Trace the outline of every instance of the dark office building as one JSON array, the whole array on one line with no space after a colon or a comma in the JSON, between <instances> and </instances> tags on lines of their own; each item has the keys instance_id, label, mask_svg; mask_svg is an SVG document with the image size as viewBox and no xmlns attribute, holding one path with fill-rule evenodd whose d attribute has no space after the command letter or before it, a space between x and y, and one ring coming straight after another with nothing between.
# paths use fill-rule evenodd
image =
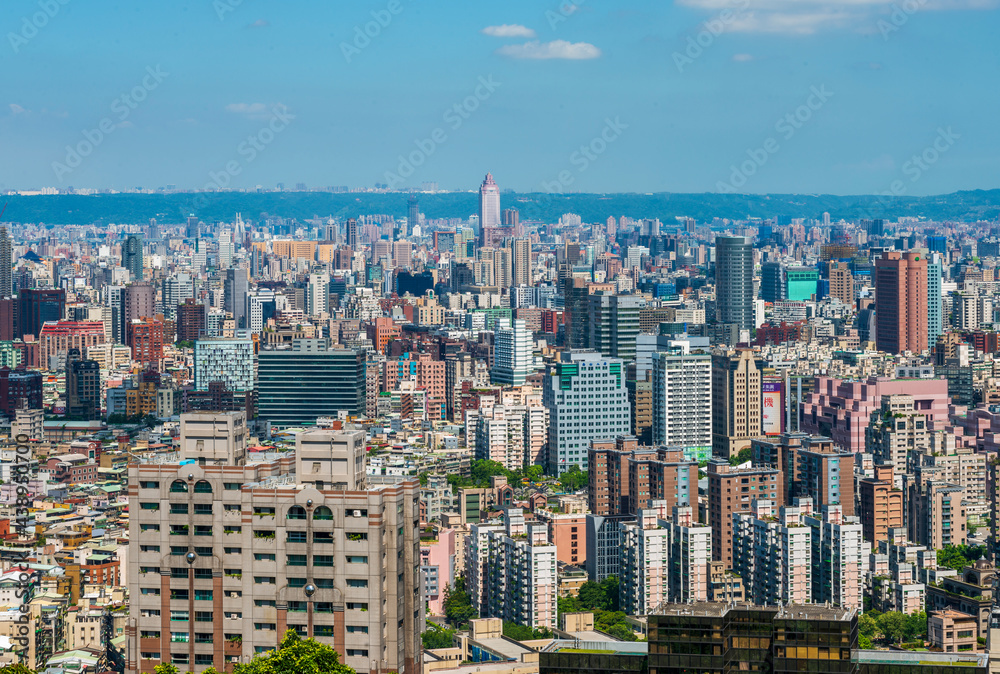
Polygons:
<instances>
[{"instance_id":1,"label":"dark office building","mask_svg":"<svg viewBox=\"0 0 1000 674\"><path fill-rule=\"evenodd\" d=\"M143 240L141 234L132 234L127 236L122 245L122 252L121 259L122 267L128 270L133 281L141 281L143 278Z\"/></svg>"},{"instance_id":2,"label":"dark office building","mask_svg":"<svg viewBox=\"0 0 1000 674\"><path fill-rule=\"evenodd\" d=\"M62 287L58 289L27 289L19 291L18 295L17 318L15 333L16 337L22 339L26 335L39 336L43 323L62 320L65 312L66 292Z\"/></svg>"},{"instance_id":3,"label":"dark office building","mask_svg":"<svg viewBox=\"0 0 1000 674\"><path fill-rule=\"evenodd\" d=\"M290 348L262 349L258 355L258 403L259 417L278 428L315 424L317 417L326 416L336 418L339 412L362 416L365 412L366 385L364 356L361 352L345 349L332 349L328 339L296 339Z\"/></svg>"},{"instance_id":4,"label":"dark office building","mask_svg":"<svg viewBox=\"0 0 1000 674\"><path fill-rule=\"evenodd\" d=\"M91 420L99 418L101 409L101 388L100 365L94 360L83 360L80 350L74 348L68 350L66 365L66 404L65 413L66 417L81 420Z\"/></svg>"},{"instance_id":5,"label":"dark office building","mask_svg":"<svg viewBox=\"0 0 1000 674\"><path fill-rule=\"evenodd\" d=\"M428 271L420 273L414 273L403 271L397 273L396 278L396 293L401 297L407 293L414 297L420 297L426 294L427 290L432 290L434 286L434 277L432 273Z\"/></svg>"},{"instance_id":6,"label":"dark office building","mask_svg":"<svg viewBox=\"0 0 1000 674\"><path fill-rule=\"evenodd\" d=\"M16 410L23 406L29 409L42 409L42 376L40 372L2 367L0 371L0 412L10 419L14 418Z\"/></svg>"},{"instance_id":7,"label":"dark office building","mask_svg":"<svg viewBox=\"0 0 1000 674\"><path fill-rule=\"evenodd\" d=\"M648 636L650 655L650 670L662 674L686 672L721 673L740 670L766 673L803 672L838 674L852 674L858 670L852 660L852 649L857 648L858 636L857 614L852 610L819 606L791 605L782 608L705 602L692 605L673 604L662 608L658 615L648 617Z\"/></svg>"},{"instance_id":8,"label":"dark office building","mask_svg":"<svg viewBox=\"0 0 1000 674\"><path fill-rule=\"evenodd\" d=\"M184 303L177 306L176 313L176 321L177 341L194 341L200 338L206 329L206 318L205 307L193 298L187 298Z\"/></svg>"},{"instance_id":9,"label":"dark office building","mask_svg":"<svg viewBox=\"0 0 1000 674\"><path fill-rule=\"evenodd\" d=\"M0 298L0 341L13 341L15 338L17 300L12 298Z\"/></svg>"}]
</instances>

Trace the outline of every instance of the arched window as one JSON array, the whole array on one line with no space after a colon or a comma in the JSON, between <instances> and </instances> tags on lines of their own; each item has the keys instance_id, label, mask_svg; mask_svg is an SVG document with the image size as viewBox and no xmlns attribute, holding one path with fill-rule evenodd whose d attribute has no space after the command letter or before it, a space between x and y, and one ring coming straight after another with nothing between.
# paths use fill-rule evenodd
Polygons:
<instances>
[{"instance_id":1,"label":"arched window","mask_svg":"<svg viewBox=\"0 0 1000 674\"><path fill-rule=\"evenodd\" d=\"M171 483L170 492L173 493L185 493L189 490L185 481L177 479L179 480L175 480Z\"/></svg>"},{"instance_id":2,"label":"arched window","mask_svg":"<svg viewBox=\"0 0 1000 674\"><path fill-rule=\"evenodd\" d=\"M313 516L313 519L316 520L333 521L333 514L329 507L321 506L315 509Z\"/></svg>"},{"instance_id":3,"label":"arched window","mask_svg":"<svg viewBox=\"0 0 1000 674\"><path fill-rule=\"evenodd\" d=\"M205 480L200 480L195 483L194 490L195 493L207 493L211 494L213 492L211 484Z\"/></svg>"},{"instance_id":4,"label":"arched window","mask_svg":"<svg viewBox=\"0 0 1000 674\"><path fill-rule=\"evenodd\" d=\"M286 517L289 520L306 520L307 516L306 512L304 508L300 506L293 506L288 509Z\"/></svg>"}]
</instances>

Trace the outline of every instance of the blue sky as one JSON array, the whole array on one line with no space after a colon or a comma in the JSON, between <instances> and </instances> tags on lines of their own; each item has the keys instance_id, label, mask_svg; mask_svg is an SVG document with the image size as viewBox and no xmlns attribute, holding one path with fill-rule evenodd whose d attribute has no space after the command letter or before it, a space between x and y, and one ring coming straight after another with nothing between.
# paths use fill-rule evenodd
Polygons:
<instances>
[{"instance_id":1,"label":"blue sky","mask_svg":"<svg viewBox=\"0 0 1000 674\"><path fill-rule=\"evenodd\" d=\"M606 0L473 2L413 0L267 2L263 0L185 0L157 3L98 0L4 0L0 10L0 188L164 186L346 185L359 186L390 181L404 188L435 180L442 189L473 189L489 170L504 189L573 191L704 192L736 187L738 191L856 194L892 191L914 195L998 187L1000 128L997 124L1000 0L909 0L902 2L795 0L690 0L610 3ZM378 17L383 21L367 44L355 36Z\"/></svg>"}]
</instances>

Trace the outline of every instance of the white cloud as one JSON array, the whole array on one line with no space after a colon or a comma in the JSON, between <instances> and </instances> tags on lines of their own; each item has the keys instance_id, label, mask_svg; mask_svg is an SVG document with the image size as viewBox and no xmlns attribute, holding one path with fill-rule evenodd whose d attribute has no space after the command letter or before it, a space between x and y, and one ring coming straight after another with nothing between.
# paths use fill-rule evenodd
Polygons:
<instances>
[{"instance_id":1,"label":"white cloud","mask_svg":"<svg viewBox=\"0 0 1000 674\"><path fill-rule=\"evenodd\" d=\"M506 45L498 49L496 53L503 56L518 59L555 59L582 60L598 58L601 54L601 50L592 44L583 42L575 43L559 40L543 43L536 40L530 42L514 45Z\"/></svg>"},{"instance_id":2,"label":"white cloud","mask_svg":"<svg viewBox=\"0 0 1000 674\"><path fill-rule=\"evenodd\" d=\"M753 60L755 58L751 54L743 53L733 54L732 60L736 62L748 62Z\"/></svg>"},{"instance_id":3,"label":"white cloud","mask_svg":"<svg viewBox=\"0 0 1000 674\"><path fill-rule=\"evenodd\" d=\"M269 22L263 19L258 19L246 27L251 28L261 28L270 26Z\"/></svg>"},{"instance_id":4,"label":"white cloud","mask_svg":"<svg viewBox=\"0 0 1000 674\"><path fill-rule=\"evenodd\" d=\"M679 4L707 12L718 13L729 10L734 16L726 25L727 31L754 33L774 33L794 35L807 35L826 30L851 30L861 32L873 32L873 27L879 16L884 16L893 11L895 3L884 0L752 0L678 0ZM978 10L991 9L1000 5L1000 0L918 0L917 11Z\"/></svg>"},{"instance_id":5,"label":"white cloud","mask_svg":"<svg viewBox=\"0 0 1000 674\"><path fill-rule=\"evenodd\" d=\"M12 116L15 116L21 114L26 114L30 112L23 107L17 104L11 103L10 102L9 106Z\"/></svg>"},{"instance_id":6,"label":"white cloud","mask_svg":"<svg viewBox=\"0 0 1000 674\"><path fill-rule=\"evenodd\" d=\"M508 38L533 38L537 36L534 30L519 24L501 24L503 25L488 26L481 31L483 34L495 37Z\"/></svg>"},{"instance_id":7,"label":"white cloud","mask_svg":"<svg viewBox=\"0 0 1000 674\"><path fill-rule=\"evenodd\" d=\"M270 105L259 103L233 103L226 106L226 110L231 113L240 115L252 120L265 120L270 119L273 115L272 110L276 107L284 107L281 105Z\"/></svg>"}]
</instances>

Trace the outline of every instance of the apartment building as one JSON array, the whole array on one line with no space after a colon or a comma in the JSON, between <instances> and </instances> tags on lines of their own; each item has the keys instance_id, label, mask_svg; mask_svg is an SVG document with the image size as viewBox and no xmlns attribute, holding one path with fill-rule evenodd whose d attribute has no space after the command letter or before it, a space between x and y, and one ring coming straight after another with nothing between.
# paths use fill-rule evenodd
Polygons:
<instances>
[{"instance_id":1,"label":"apartment building","mask_svg":"<svg viewBox=\"0 0 1000 674\"><path fill-rule=\"evenodd\" d=\"M858 514L863 526L864 540L873 545L877 545L879 541L888 540L890 530L904 527L904 504L903 491L895 487L893 464L881 464L874 467L874 477L858 479L859 505L860 509Z\"/></svg>"},{"instance_id":2,"label":"apartment building","mask_svg":"<svg viewBox=\"0 0 1000 674\"><path fill-rule=\"evenodd\" d=\"M712 443L712 363L710 354L704 353L691 354L686 343L668 352L658 352L653 355L652 366L652 439L655 444L686 447L709 447Z\"/></svg>"},{"instance_id":3,"label":"apartment building","mask_svg":"<svg viewBox=\"0 0 1000 674\"><path fill-rule=\"evenodd\" d=\"M197 674L212 665L221 672L237 662L274 648L288 628L335 647L346 665L365 672L375 660L388 670L417 671L424 618L420 571L418 485L415 480L377 489L364 488L363 432L310 431L298 437L296 456L254 463L248 457L245 413L182 414L179 452L129 465L130 537L137 549L129 557L130 616L127 672L150 672L156 664L169 662Z\"/></svg>"},{"instance_id":4,"label":"apartment building","mask_svg":"<svg viewBox=\"0 0 1000 674\"><path fill-rule=\"evenodd\" d=\"M708 508L713 544L713 560L725 562L725 568L733 568L732 540L733 536L733 513L750 513L755 500L767 500L779 507L784 504L783 474L778 469L768 466L753 467L740 469L732 467L725 460L712 460L707 467L707 475L709 483Z\"/></svg>"},{"instance_id":5,"label":"apartment building","mask_svg":"<svg viewBox=\"0 0 1000 674\"><path fill-rule=\"evenodd\" d=\"M756 361L752 350L741 349L712 356L712 446L714 455L725 459L750 446L752 438L763 435L761 410L762 398L762 372Z\"/></svg>"},{"instance_id":6,"label":"apartment building","mask_svg":"<svg viewBox=\"0 0 1000 674\"><path fill-rule=\"evenodd\" d=\"M768 500L755 500L749 513L733 513L732 556L732 569L744 579L747 600L760 605L773 605L793 603L805 604L811 601L813 594L812 553L812 530L802 525L802 511L799 507L783 506L775 509Z\"/></svg>"},{"instance_id":7,"label":"apartment building","mask_svg":"<svg viewBox=\"0 0 1000 674\"><path fill-rule=\"evenodd\" d=\"M504 522L470 526L466 556L468 587L472 604L482 617L493 617L537 628L556 629L556 604L558 591L557 572L557 547L549 542L547 527L543 524L528 524L521 509L512 508L505 511Z\"/></svg>"}]
</instances>

